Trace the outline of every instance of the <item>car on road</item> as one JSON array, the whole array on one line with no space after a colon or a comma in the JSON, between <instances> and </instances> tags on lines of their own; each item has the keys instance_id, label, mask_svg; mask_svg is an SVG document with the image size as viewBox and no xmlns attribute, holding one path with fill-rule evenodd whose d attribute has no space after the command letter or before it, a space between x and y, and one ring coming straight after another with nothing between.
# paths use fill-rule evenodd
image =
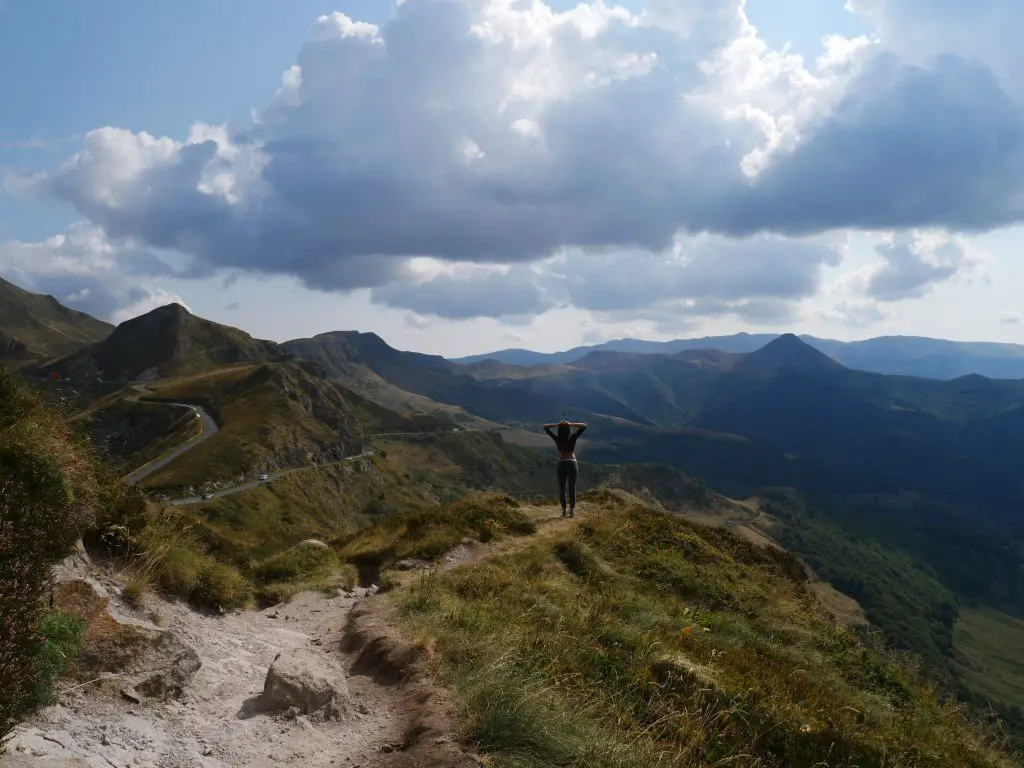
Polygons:
<instances>
[{"instance_id":1,"label":"car on road","mask_svg":"<svg viewBox=\"0 0 1024 768\"><path fill-rule=\"evenodd\" d=\"M269 478L268 474L264 473L259 476L259 480L262 481L267 481L270 479Z\"/></svg>"},{"instance_id":2,"label":"car on road","mask_svg":"<svg viewBox=\"0 0 1024 768\"><path fill-rule=\"evenodd\" d=\"M205 501L205 500L209 500L213 498L213 494L211 493L206 493L202 495L201 499Z\"/></svg>"}]
</instances>

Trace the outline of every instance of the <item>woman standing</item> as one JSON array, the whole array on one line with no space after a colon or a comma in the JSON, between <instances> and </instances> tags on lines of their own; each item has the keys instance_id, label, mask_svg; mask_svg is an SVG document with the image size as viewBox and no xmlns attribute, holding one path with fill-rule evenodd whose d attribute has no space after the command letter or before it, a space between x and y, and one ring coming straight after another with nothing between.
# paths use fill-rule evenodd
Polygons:
<instances>
[{"instance_id":1,"label":"woman standing","mask_svg":"<svg viewBox=\"0 0 1024 768\"><path fill-rule=\"evenodd\" d=\"M559 455L557 474L559 486L559 497L562 510L562 516L567 516L566 508L567 500L566 496L567 484L569 493L569 507L568 516L574 517L575 513L576 493L576 485L578 477L578 463L574 453L576 441L586 428L585 423L562 421L558 423L544 424L544 430L555 442ZM551 430L557 426L557 434Z\"/></svg>"}]
</instances>

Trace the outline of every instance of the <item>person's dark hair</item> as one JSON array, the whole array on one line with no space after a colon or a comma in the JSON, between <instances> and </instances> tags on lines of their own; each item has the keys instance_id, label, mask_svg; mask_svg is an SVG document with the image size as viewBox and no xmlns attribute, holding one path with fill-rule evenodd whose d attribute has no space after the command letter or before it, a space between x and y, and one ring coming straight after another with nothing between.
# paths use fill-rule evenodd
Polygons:
<instances>
[{"instance_id":1,"label":"person's dark hair","mask_svg":"<svg viewBox=\"0 0 1024 768\"><path fill-rule=\"evenodd\" d=\"M570 426L569 422L562 420L558 425L558 429L557 434L559 439L564 440L569 438L570 434Z\"/></svg>"}]
</instances>

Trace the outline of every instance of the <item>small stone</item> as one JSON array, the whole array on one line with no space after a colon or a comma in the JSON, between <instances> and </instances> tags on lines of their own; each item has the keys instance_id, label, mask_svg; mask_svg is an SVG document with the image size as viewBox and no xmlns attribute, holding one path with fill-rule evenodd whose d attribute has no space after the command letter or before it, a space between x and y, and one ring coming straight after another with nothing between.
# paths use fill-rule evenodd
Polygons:
<instances>
[{"instance_id":1,"label":"small stone","mask_svg":"<svg viewBox=\"0 0 1024 768\"><path fill-rule=\"evenodd\" d=\"M128 688L122 688L120 692L123 697L129 701L135 704L141 704L143 699L132 690Z\"/></svg>"},{"instance_id":2,"label":"small stone","mask_svg":"<svg viewBox=\"0 0 1024 768\"><path fill-rule=\"evenodd\" d=\"M213 754L213 748L209 746L204 746L201 753L204 756L209 756Z\"/></svg>"},{"instance_id":3,"label":"small stone","mask_svg":"<svg viewBox=\"0 0 1024 768\"><path fill-rule=\"evenodd\" d=\"M111 743L110 742L105 732L102 736L100 741L101 745L107 746Z\"/></svg>"}]
</instances>

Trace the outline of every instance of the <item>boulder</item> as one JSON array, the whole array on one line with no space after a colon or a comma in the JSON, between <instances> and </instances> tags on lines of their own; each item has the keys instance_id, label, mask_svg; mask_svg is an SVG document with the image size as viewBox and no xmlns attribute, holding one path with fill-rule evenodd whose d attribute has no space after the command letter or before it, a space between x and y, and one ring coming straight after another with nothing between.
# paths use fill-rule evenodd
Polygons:
<instances>
[{"instance_id":1,"label":"boulder","mask_svg":"<svg viewBox=\"0 0 1024 768\"><path fill-rule=\"evenodd\" d=\"M279 652L268 671L261 699L262 707L268 711L288 711L290 707L296 707L302 714L339 718L348 710L350 696L344 672L340 665L328 657L308 649L299 648Z\"/></svg>"},{"instance_id":2,"label":"boulder","mask_svg":"<svg viewBox=\"0 0 1024 768\"><path fill-rule=\"evenodd\" d=\"M176 655L168 666L153 671L147 675L133 686L134 692L139 695L164 700L171 698L181 698L185 687L190 683L192 678L201 667L202 663L194 649L187 647Z\"/></svg>"}]
</instances>

